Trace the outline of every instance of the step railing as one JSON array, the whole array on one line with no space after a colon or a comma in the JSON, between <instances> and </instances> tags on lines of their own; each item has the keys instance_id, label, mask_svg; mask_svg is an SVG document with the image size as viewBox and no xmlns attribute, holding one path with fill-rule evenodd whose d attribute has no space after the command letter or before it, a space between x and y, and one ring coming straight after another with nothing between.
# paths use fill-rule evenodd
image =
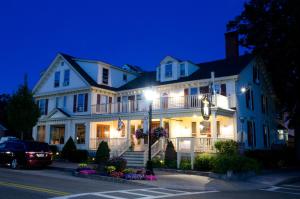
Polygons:
<instances>
[{"instance_id":1,"label":"step railing","mask_svg":"<svg viewBox=\"0 0 300 199\"><path fill-rule=\"evenodd\" d=\"M95 151L96 151L99 145L102 141L107 142L110 149L110 156L113 157L117 156L118 157L128 150L130 143L130 141L126 138L91 138L90 141L90 150Z\"/></svg>"},{"instance_id":2,"label":"step railing","mask_svg":"<svg viewBox=\"0 0 300 199\"><path fill-rule=\"evenodd\" d=\"M156 141L156 142L151 145L151 159L153 158L162 151L164 150L164 138L160 138L160 139ZM146 164L148 160L148 150L149 152L148 146L146 150L145 148L144 155L144 163L146 166Z\"/></svg>"}]
</instances>

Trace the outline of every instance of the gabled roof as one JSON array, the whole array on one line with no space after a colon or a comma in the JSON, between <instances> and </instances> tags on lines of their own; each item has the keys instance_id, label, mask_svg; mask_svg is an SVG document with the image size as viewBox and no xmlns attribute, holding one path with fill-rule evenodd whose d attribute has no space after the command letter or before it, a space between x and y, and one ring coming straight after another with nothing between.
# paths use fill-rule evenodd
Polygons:
<instances>
[{"instance_id":1,"label":"gabled roof","mask_svg":"<svg viewBox=\"0 0 300 199\"><path fill-rule=\"evenodd\" d=\"M56 108L54 109L48 114L47 118L51 118L52 116L59 112L66 117L70 117L70 114L66 113L65 111L60 108Z\"/></svg>"},{"instance_id":2,"label":"gabled roof","mask_svg":"<svg viewBox=\"0 0 300 199\"><path fill-rule=\"evenodd\" d=\"M115 88L108 86L99 84L93 79L83 70L79 64L77 64L75 60L76 58L72 56L68 55L64 53L58 53L66 60L67 60L78 73L92 86L109 90L116 90Z\"/></svg>"},{"instance_id":3,"label":"gabled roof","mask_svg":"<svg viewBox=\"0 0 300 199\"><path fill-rule=\"evenodd\" d=\"M156 72L148 72L142 73L140 77L137 78L118 88L119 91L123 90L127 90L146 87L153 86L169 84L203 79L207 79L211 77L211 72L215 72L215 77L223 77L228 76L237 75L253 60L253 56L249 54L241 56L237 59L232 60L225 59L208 62L196 64L199 68L198 70L189 76L180 78L180 79L172 81L160 82L156 80Z\"/></svg>"}]
</instances>

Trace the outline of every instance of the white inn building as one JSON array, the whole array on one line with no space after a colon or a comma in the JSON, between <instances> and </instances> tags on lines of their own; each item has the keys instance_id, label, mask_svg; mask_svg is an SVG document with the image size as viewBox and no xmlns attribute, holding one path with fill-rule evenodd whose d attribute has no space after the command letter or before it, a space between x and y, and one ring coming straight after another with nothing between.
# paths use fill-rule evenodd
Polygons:
<instances>
[{"instance_id":1,"label":"white inn building","mask_svg":"<svg viewBox=\"0 0 300 199\"><path fill-rule=\"evenodd\" d=\"M152 89L156 94L153 104L153 115L152 128L163 127L168 133L168 138L172 140L178 152L186 153L213 152L215 140L232 139L237 141L246 149L261 149L269 148L271 144L276 142L277 125L275 119L275 109L274 98L270 82L262 64L251 55L238 56L238 48L235 35L229 32L226 36L226 59L197 64L187 60L181 60L168 55L157 64L156 71L147 72L136 66L126 64L121 68L102 61L83 59L60 53L54 59L33 89L34 96L40 108L42 114L33 130L33 139L62 147L69 137L73 138L79 149L86 149L92 152L96 150L99 143L104 140L109 143L112 155L124 156L132 166L142 165L147 158L147 140L136 140L135 131L139 128L148 129L148 103L144 96L145 90ZM203 118L201 112L201 99L205 95L211 102L211 113L208 121ZM161 139L152 145L152 152L154 156L164 151L164 139ZM118 125L119 118L124 124L123 128L119 130ZM130 160L131 152L141 157Z\"/></svg>"}]
</instances>

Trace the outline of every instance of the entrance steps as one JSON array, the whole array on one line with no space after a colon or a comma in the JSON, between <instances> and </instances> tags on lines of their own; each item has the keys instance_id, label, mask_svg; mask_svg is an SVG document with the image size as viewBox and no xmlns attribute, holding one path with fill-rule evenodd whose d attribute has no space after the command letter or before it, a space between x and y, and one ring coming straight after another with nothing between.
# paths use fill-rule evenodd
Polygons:
<instances>
[{"instance_id":1,"label":"entrance steps","mask_svg":"<svg viewBox=\"0 0 300 199\"><path fill-rule=\"evenodd\" d=\"M122 156L127 162L127 166L130 167L142 167L146 166L144 164L144 151L126 151Z\"/></svg>"}]
</instances>

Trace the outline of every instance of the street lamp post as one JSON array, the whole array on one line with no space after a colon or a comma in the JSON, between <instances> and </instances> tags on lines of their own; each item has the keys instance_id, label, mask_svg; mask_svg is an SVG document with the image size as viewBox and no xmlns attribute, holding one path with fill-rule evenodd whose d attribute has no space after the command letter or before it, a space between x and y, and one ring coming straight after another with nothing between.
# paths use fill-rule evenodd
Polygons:
<instances>
[{"instance_id":1,"label":"street lamp post","mask_svg":"<svg viewBox=\"0 0 300 199\"><path fill-rule=\"evenodd\" d=\"M151 159L151 131L152 115L152 103L154 102L150 101L149 108L149 124L148 139L148 155L147 170L151 172L152 173L153 173L153 169Z\"/></svg>"},{"instance_id":2,"label":"street lamp post","mask_svg":"<svg viewBox=\"0 0 300 199\"><path fill-rule=\"evenodd\" d=\"M154 174L151 159L151 131L152 113L152 106L154 98L156 98L156 93L151 89L146 89L144 93L146 99L149 103L148 122L149 120L148 135L148 156L147 166L146 168L149 173Z\"/></svg>"}]
</instances>

